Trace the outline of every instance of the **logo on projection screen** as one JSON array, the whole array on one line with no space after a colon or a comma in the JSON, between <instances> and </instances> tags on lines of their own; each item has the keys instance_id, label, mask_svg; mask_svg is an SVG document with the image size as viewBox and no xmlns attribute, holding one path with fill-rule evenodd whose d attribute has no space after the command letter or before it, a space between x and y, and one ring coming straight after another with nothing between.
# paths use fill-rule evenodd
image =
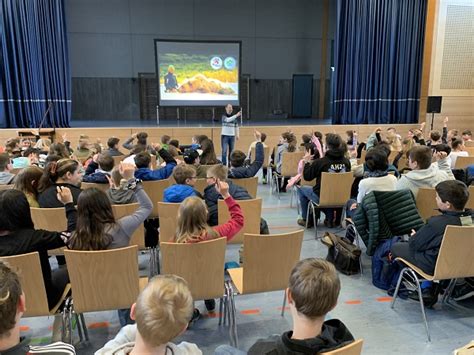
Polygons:
<instances>
[{"instance_id":1,"label":"logo on projection screen","mask_svg":"<svg viewBox=\"0 0 474 355\"><path fill-rule=\"evenodd\" d=\"M224 61L224 67L228 70L233 70L236 66L236 60L232 57L226 57Z\"/></svg>"},{"instance_id":2,"label":"logo on projection screen","mask_svg":"<svg viewBox=\"0 0 474 355\"><path fill-rule=\"evenodd\" d=\"M216 56L216 57L211 58L210 63L211 67L215 70L218 70L222 68L223 63L221 58Z\"/></svg>"}]
</instances>

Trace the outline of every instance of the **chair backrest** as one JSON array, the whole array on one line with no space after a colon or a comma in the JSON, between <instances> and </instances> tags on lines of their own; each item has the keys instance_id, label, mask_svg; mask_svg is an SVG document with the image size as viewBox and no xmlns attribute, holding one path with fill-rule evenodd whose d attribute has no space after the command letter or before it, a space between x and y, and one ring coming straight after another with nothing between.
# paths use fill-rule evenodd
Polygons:
<instances>
[{"instance_id":1,"label":"chair backrest","mask_svg":"<svg viewBox=\"0 0 474 355\"><path fill-rule=\"evenodd\" d=\"M45 316L49 314L49 308L39 256L39 252L33 252L31 253L6 257L0 256L0 261L7 262L19 276L22 289L25 295L27 305L27 309L23 317Z\"/></svg>"},{"instance_id":2,"label":"chair backrest","mask_svg":"<svg viewBox=\"0 0 474 355\"><path fill-rule=\"evenodd\" d=\"M265 235L253 234L245 234L244 239L243 264L243 293L255 293L259 292L281 290L287 287L290 274L293 267L300 260L300 256L304 230L298 230L298 231L282 234Z\"/></svg>"},{"instance_id":3,"label":"chair backrest","mask_svg":"<svg viewBox=\"0 0 474 355\"><path fill-rule=\"evenodd\" d=\"M129 308L136 300L139 293L139 280L138 267L137 246L131 246L123 248L99 251L87 251L65 250L65 254L72 290L74 302L74 308L77 313L111 310Z\"/></svg>"},{"instance_id":4,"label":"chair backrest","mask_svg":"<svg viewBox=\"0 0 474 355\"><path fill-rule=\"evenodd\" d=\"M226 245L226 238L219 238L213 240L197 243L173 243L165 242L160 244L160 248L162 253L162 273L178 275L186 280L194 300L221 298L224 293L224 269Z\"/></svg>"},{"instance_id":5,"label":"chair backrest","mask_svg":"<svg viewBox=\"0 0 474 355\"><path fill-rule=\"evenodd\" d=\"M468 167L466 166L473 165L474 163L474 156L466 156L468 157L462 156L458 156L455 163L455 169L464 169Z\"/></svg>"},{"instance_id":6,"label":"chair backrest","mask_svg":"<svg viewBox=\"0 0 474 355\"><path fill-rule=\"evenodd\" d=\"M323 172L321 178L320 202L319 203L320 206L344 206L350 198L351 187L353 182L353 172L341 173L331 173Z\"/></svg>"},{"instance_id":7,"label":"chair backrest","mask_svg":"<svg viewBox=\"0 0 474 355\"><path fill-rule=\"evenodd\" d=\"M360 159L362 164L363 163L365 162L365 157L367 153L367 150L364 149L361 151L361 155L359 159Z\"/></svg>"},{"instance_id":8,"label":"chair backrest","mask_svg":"<svg viewBox=\"0 0 474 355\"><path fill-rule=\"evenodd\" d=\"M0 184L0 191L11 189L12 189L14 185L12 184Z\"/></svg>"},{"instance_id":9,"label":"chair backrest","mask_svg":"<svg viewBox=\"0 0 474 355\"><path fill-rule=\"evenodd\" d=\"M399 151L392 150L389 155L388 158L389 164L393 164L393 162L395 158L399 153Z\"/></svg>"},{"instance_id":10,"label":"chair backrest","mask_svg":"<svg viewBox=\"0 0 474 355\"><path fill-rule=\"evenodd\" d=\"M467 152L469 156L474 156L474 146L469 147L465 146L467 147L464 147L464 151L466 151Z\"/></svg>"},{"instance_id":11,"label":"chair backrest","mask_svg":"<svg viewBox=\"0 0 474 355\"><path fill-rule=\"evenodd\" d=\"M211 164L209 165L201 165L201 169L205 172L207 173L207 170L211 167L215 166L216 165L220 165L218 164Z\"/></svg>"},{"instance_id":12,"label":"chair backrest","mask_svg":"<svg viewBox=\"0 0 474 355\"><path fill-rule=\"evenodd\" d=\"M156 203L163 201L163 193L166 188L170 186L170 183L168 179L164 180L148 181L143 181L143 186L145 191L151 200L153 204L153 210L150 216L151 217L155 218L159 216L158 208Z\"/></svg>"},{"instance_id":13,"label":"chair backrest","mask_svg":"<svg viewBox=\"0 0 474 355\"><path fill-rule=\"evenodd\" d=\"M241 208L243 213L244 219L244 225L237 235L236 235L228 242L231 244L239 244L244 242L244 233L256 234L260 234L260 225L262 206L262 201L261 197L256 199L246 200L241 200L237 201ZM227 206L223 200L218 200L218 218L219 224L223 224L230 220L230 214L228 210Z\"/></svg>"},{"instance_id":14,"label":"chair backrest","mask_svg":"<svg viewBox=\"0 0 474 355\"><path fill-rule=\"evenodd\" d=\"M130 203L132 204L112 205L113 214L116 220L128 215L131 215L138 209L139 205L138 203ZM129 245L137 245L139 249L145 249L144 234L145 236L144 224L141 224L135 231L132 236Z\"/></svg>"},{"instance_id":15,"label":"chair backrest","mask_svg":"<svg viewBox=\"0 0 474 355\"><path fill-rule=\"evenodd\" d=\"M264 161L262 166L263 168L267 168L269 166L270 154L269 149L271 149L267 146L265 147L264 148ZM251 150L251 162L253 163L255 160L256 156L255 147L252 147Z\"/></svg>"},{"instance_id":16,"label":"chair backrest","mask_svg":"<svg viewBox=\"0 0 474 355\"><path fill-rule=\"evenodd\" d=\"M181 204L179 203L172 203L158 202L158 209L160 217L160 221L159 238L160 244L163 242L173 242L175 236L177 225L177 221L178 211Z\"/></svg>"},{"instance_id":17,"label":"chair backrest","mask_svg":"<svg viewBox=\"0 0 474 355\"><path fill-rule=\"evenodd\" d=\"M82 182L81 185L81 189L83 190L92 188L96 188L105 192L105 191L109 190L110 186L107 182L107 184L92 183Z\"/></svg>"},{"instance_id":18,"label":"chair backrest","mask_svg":"<svg viewBox=\"0 0 474 355\"><path fill-rule=\"evenodd\" d=\"M474 147L474 141L468 141L464 142L464 145L467 147Z\"/></svg>"},{"instance_id":19,"label":"chair backrest","mask_svg":"<svg viewBox=\"0 0 474 355\"><path fill-rule=\"evenodd\" d=\"M304 152L284 152L282 155L282 160L281 175L285 177L289 177L294 176L298 173L298 165L299 161L303 158L304 154Z\"/></svg>"},{"instance_id":20,"label":"chair backrest","mask_svg":"<svg viewBox=\"0 0 474 355\"><path fill-rule=\"evenodd\" d=\"M235 184L240 186L244 188L249 194L252 198L256 198L257 194L258 182L258 176L254 176L249 178L235 179L228 179L231 181Z\"/></svg>"},{"instance_id":21,"label":"chair backrest","mask_svg":"<svg viewBox=\"0 0 474 355\"><path fill-rule=\"evenodd\" d=\"M18 173L24 169L25 168L14 168L12 169L11 169L10 173L17 175Z\"/></svg>"},{"instance_id":22,"label":"chair backrest","mask_svg":"<svg viewBox=\"0 0 474 355\"><path fill-rule=\"evenodd\" d=\"M474 232L474 226L457 226L447 225L440 248L434 272L434 278L437 280L461 278L470 277L474 277L474 260L473 256L474 244L473 240Z\"/></svg>"},{"instance_id":23,"label":"chair backrest","mask_svg":"<svg viewBox=\"0 0 474 355\"><path fill-rule=\"evenodd\" d=\"M203 195L204 193L204 189L208 186L207 183L207 179L205 178L197 178L195 181L194 189Z\"/></svg>"},{"instance_id":24,"label":"chair backrest","mask_svg":"<svg viewBox=\"0 0 474 355\"><path fill-rule=\"evenodd\" d=\"M439 215L440 213L437 208L436 201L436 192L435 188L422 187L421 189L420 187L416 196L416 206L418 211L421 218L425 221L432 216Z\"/></svg>"},{"instance_id":25,"label":"chair backrest","mask_svg":"<svg viewBox=\"0 0 474 355\"><path fill-rule=\"evenodd\" d=\"M114 166L118 166L120 163L121 162L128 156L124 155L121 155L119 156L113 156L114 164Z\"/></svg>"},{"instance_id":26,"label":"chair backrest","mask_svg":"<svg viewBox=\"0 0 474 355\"><path fill-rule=\"evenodd\" d=\"M156 155L151 155L151 163L150 161L151 169L154 170L155 170L159 164L159 160Z\"/></svg>"},{"instance_id":27,"label":"chair backrest","mask_svg":"<svg viewBox=\"0 0 474 355\"><path fill-rule=\"evenodd\" d=\"M360 355L362 352L363 343L363 339L359 339L345 346L339 348L332 351L321 353L319 354L324 355Z\"/></svg>"},{"instance_id":28,"label":"chair backrest","mask_svg":"<svg viewBox=\"0 0 474 355\"><path fill-rule=\"evenodd\" d=\"M67 230L67 221L65 213L65 209L63 207L59 208L38 208L30 207L31 215L35 228L36 229L42 229L50 231L54 231L59 232Z\"/></svg>"},{"instance_id":29,"label":"chair backrest","mask_svg":"<svg viewBox=\"0 0 474 355\"><path fill-rule=\"evenodd\" d=\"M474 185L472 185L468 187L469 194L469 198L467 203L465 207L465 208L474 209Z\"/></svg>"}]
</instances>

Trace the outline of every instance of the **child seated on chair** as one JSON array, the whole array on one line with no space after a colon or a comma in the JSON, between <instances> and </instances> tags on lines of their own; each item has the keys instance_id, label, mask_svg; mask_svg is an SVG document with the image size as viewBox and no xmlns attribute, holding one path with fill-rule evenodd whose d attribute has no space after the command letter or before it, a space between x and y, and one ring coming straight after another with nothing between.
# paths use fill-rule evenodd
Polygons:
<instances>
[{"instance_id":1,"label":"child seated on chair","mask_svg":"<svg viewBox=\"0 0 474 355\"><path fill-rule=\"evenodd\" d=\"M345 346L353 342L354 338L343 322L337 319L324 320L328 313L335 308L339 294L341 286L336 269L332 264L324 260L315 258L309 258L300 261L296 264L291 273L285 297L287 298L293 322L293 329L280 335L273 335L268 338L258 340L248 351L248 355L273 354L321 354ZM227 346L221 346L216 349L215 354L245 354Z\"/></svg>"},{"instance_id":2,"label":"child seated on chair","mask_svg":"<svg viewBox=\"0 0 474 355\"><path fill-rule=\"evenodd\" d=\"M19 277L7 264L0 261L0 354L25 355L29 354L52 353L60 355L75 354L75 350L73 345L60 342L42 346L34 346L30 345L30 339L20 335L20 319L27 309L25 295L22 290Z\"/></svg>"},{"instance_id":3,"label":"child seated on chair","mask_svg":"<svg viewBox=\"0 0 474 355\"><path fill-rule=\"evenodd\" d=\"M108 177L110 177L111 172L114 167L114 161L113 157L107 154L95 154L92 160L88 165L82 180L84 182L89 183L108 184L109 182Z\"/></svg>"},{"instance_id":4,"label":"child seated on chair","mask_svg":"<svg viewBox=\"0 0 474 355\"><path fill-rule=\"evenodd\" d=\"M256 153L255 154L256 156L254 161L250 164L245 164L246 156L244 152L239 150L233 150L230 155L230 167L228 177L236 179L247 178L255 176L262 166L264 161L264 148L261 142L261 133L254 129L254 134L256 141L255 149Z\"/></svg>"},{"instance_id":5,"label":"child seated on chair","mask_svg":"<svg viewBox=\"0 0 474 355\"><path fill-rule=\"evenodd\" d=\"M155 144L154 147L160 156L165 162L166 164L164 167L153 170L150 169L151 157L149 153L145 152L141 152L135 155L134 161L137 169L135 173L135 177L144 181L148 181L163 180L168 178L172 173L173 169L177 164L176 160L170 155L168 151L162 148L160 144Z\"/></svg>"},{"instance_id":6,"label":"child seated on chair","mask_svg":"<svg viewBox=\"0 0 474 355\"><path fill-rule=\"evenodd\" d=\"M193 309L193 301L191 293L185 280L175 275L161 275L153 278L139 295L137 301L131 306L131 318L136 321L136 325L128 325L122 328L113 340L109 341L104 347L96 351L95 355L117 354L160 354L189 355L201 355L202 353L195 344L183 342L177 345L170 342L186 331Z\"/></svg>"},{"instance_id":7,"label":"child seated on chair","mask_svg":"<svg viewBox=\"0 0 474 355\"><path fill-rule=\"evenodd\" d=\"M440 248L447 225L473 225L473 215L471 210L464 208L469 198L469 192L467 187L463 182L455 180L449 180L438 183L435 188L436 192L436 204L442 214L440 215L431 217L423 227L417 231L413 230L409 242L400 242L393 245L391 250L393 258L400 257L413 264L429 275L433 275ZM433 287L423 287L423 298L426 306L434 305L437 300L439 289L436 283Z\"/></svg>"},{"instance_id":8,"label":"child seated on chair","mask_svg":"<svg viewBox=\"0 0 474 355\"><path fill-rule=\"evenodd\" d=\"M201 194L197 191L194 188L197 176L196 175L196 169L191 165L183 164L175 167L172 175L176 182L176 184L169 187L165 189L163 194L164 202L171 203L180 203L188 197L193 196L197 196L203 198Z\"/></svg>"},{"instance_id":9,"label":"child seated on chair","mask_svg":"<svg viewBox=\"0 0 474 355\"><path fill-rule=\"evenodd\" d=\"M124 178L120 171L119 165L112 170L111 175L109 180L110 188L106 192L111 204L117 204L119 205L124 204L128 204L137 202L136 196L133 190L128 188L129 181Z\"/></svg>"}]
</instances>

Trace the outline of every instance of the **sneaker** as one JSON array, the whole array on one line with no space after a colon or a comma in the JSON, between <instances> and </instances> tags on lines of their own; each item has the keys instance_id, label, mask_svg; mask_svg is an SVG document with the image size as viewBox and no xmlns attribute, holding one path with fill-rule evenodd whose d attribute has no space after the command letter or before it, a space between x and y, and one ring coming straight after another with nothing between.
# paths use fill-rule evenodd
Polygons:
<instances>
[{"instance_id":1,"label":"sneaker","mask_svg":"<svg viewBox=\"0 0 474 355\"><path fill-rule=\"evenodd\" d=\"M264 178L263 177L262 182L265 186L267 184L267 180L268 179Z\"/></svg>"},{"instance_id":2,"label":"sneaker","mask_svg":"<svg viewBox=\"0 0 474 355\"><path fill-rule=\"evenodd\" d=\"M470 284L466 282L466 283L458 285L456 285L453 291L451 297L452 295L453 300L458 301L464 300L474 296L474 288Z\"/></svg>"},{"instance_id":3,"label":"sneaker","mask_svg":"<svg viewBox=\"0 0 474 355\"><path fill-rule=\"evenodd\" d=\"M208 312L213 312L215 309L216 303L214 299L208 299L210 300L205 300L205 305Z\"/></svg>"},{"instance_id":4,"label":"sneaker","mask_svg":"<svg viewBox=\"0 0 474 355\"><path fill-rule=\"evenodd\" d=\"M200 312L196 307L193 312L193 313L192 317L188 324L189 327L191 327L193 323L197 321L200 317L201 316Z\"/></svg>"},{"instance_id":5,"label":"sneaker","mask_svg":"<svg viewBox=\"0 0 474 355\"><path fill-rule=\"evenodd\" d=\"M306 221L305 219L301 219L301 218L297 220L297 224L301 226L306 227Z\"/></svg>"},{"instance_id":6,"label":"sneaker","mask_svg":"<svg viewBox=\"0 0 474 355\"><path fill-rule=\"evenodd\" d=\"M423 289L422 292L422 296L423 302L425 307L430 308L436 304L438 300L439 288L438 286L434 285L432 287ZM416 301L419 301L419 298L417 290L416 290L409 292L408 297L409 298Z\"/></svg>"}]
</instances>

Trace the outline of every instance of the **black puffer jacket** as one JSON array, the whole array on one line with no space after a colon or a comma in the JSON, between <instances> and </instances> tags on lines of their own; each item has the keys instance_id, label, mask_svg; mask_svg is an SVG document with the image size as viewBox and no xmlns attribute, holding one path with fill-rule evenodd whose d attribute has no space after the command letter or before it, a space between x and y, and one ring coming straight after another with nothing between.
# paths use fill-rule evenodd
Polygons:
<instances>
[{"instance_id":1,"label":"black puffer jacket","mask_svg":"<svg viewBox=\"0 0 474 355\"><path fill-rule=\"evenodd\" d=\"M210 185L205 188L204 193L204 197L208 210L208 223L210 226L214 226L218 225L218 200L223 198L216 190L214 185ZM233 183L230 181L226 181L229 185L229 194L236 200L247 200L252 198L246 190L242 187Z\"/></svg>"}]
</instances>

